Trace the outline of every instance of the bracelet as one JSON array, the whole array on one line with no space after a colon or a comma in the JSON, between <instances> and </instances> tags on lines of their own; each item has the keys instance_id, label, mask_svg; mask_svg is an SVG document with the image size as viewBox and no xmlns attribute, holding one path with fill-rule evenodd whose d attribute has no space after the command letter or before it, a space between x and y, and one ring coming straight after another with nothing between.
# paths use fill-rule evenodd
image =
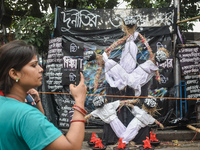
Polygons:
<instances>
[{"instance_id":1,"label":"bracelet","mask_svg":"<svg viewBox=\"0 0 200 150\"><path fill-rule=\"evenodd\" d=\"M71 120L70 123L75 122L81 122L85 123L87 121L83 120Z\"/></svg>"},{"instance_id":2,"label":"bracelet","mask_svg":"<svg viewBox=\"0 0 200 150\"><path fill-rule=\"evenodd\" d=\"M42 100L39 99L35 101L36 104Z\"/></svg>"},{"instance_id":3,"label":"bracelet","mask_svg":"<svg viewBox=\"0 0 200 150\"><path fill-rule=\"evenodd\" d=\"M88 112L84 109L80 107L75 104L74 105L72 108L78 111L85 116L87 113Z\"/></svg>"},{"instance_id":4,"label":"bracelet","mask_svg":"<svg viewBox=\"0 0 200 150\"><path fill-rule=\"evenodd\" d=\"M160 121L158 125L160 126Z\"/></svg>"}]
</instances>

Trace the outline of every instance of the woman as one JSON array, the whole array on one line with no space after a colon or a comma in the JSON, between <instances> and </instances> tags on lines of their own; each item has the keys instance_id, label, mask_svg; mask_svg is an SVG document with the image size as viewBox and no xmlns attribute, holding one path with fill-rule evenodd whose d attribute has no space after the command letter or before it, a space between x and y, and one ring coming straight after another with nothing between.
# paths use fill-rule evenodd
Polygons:
<instances>
[{"instance_id":1,"label":"woman","mask_svg":"<svg viewBox=\"0 0 200 150\"><path fill-rule=\"evenodd\" d=\"M0 89L4 94L4 96L0 96L0 141L0 150L15 149L23 150L30 149L42 149L49 150L61 149L76 150L81 149L84 136L85 124L84 116L87 112L83 109L86 96L87 89L84 83L84 78L81 72L81 79L79 85L77 86L70 84L71 93L75 100L74 113L69 130L66 137L51 123L47 119L38 109L29 105L25 104L25 98L29 89L35 88L41 85L42 75L43 70L38 64L37 56L36 55L36 51L34 47L25 43L24 41L17 40L6 44L0 48Z\"/></svg>"}]
</instances>

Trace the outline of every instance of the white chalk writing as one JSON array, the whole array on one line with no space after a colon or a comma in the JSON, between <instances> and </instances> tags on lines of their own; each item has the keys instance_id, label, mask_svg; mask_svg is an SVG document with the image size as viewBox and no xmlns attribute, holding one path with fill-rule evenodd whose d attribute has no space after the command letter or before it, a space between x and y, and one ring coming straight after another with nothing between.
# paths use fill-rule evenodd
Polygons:
<instances>
[{"instance_id":1,"label":"white chalk writing","mask_svg":"<svg viewBox=\"0 0 200 150\"><path fill-rule=\"evenodd\" d=\"M198 75L187 75L183 78L185 78L186 86L187 97L190 98L199 98L200 96L199 92L200 93L199 77L200 78Z\"/></svg>"},{"instance_id":2,"label":"white chalk writing","mask_svg":"<svg viewBox=\"0 0 200 150\"><path fill-rule=\"evenodd\" d=\"M96 27L97 26L97 22L99 15L95 14L90 11L86 10L80 10L80 11L76 9L70 9L72 10L61 11L63 23L67 24L66 25L65 27L61 27L61 31L64 32L69 31L70 28L71 30L71 25L72 25L77 28L79 28L83 26L81 25L85 26L94 27L92 26Z\"/></svg>"},{"instance_id":3,"label":"white chalk writing","mask_svg":"<svg viewBox=\"0 0 200 150\"><path fill-rule=\"evenodd\" d=\"M49 90L51 90L53 92L57 90L61 90L63 88L62 83L62 73L63 63L62 65L63 60L62 43L62 38L58 37L60 38L57 38L49 40L49 48L47 60L47 64L46 69L47 67L46 76L48 77L47 82L46 80Z\"/></svg>"}]
</instances>

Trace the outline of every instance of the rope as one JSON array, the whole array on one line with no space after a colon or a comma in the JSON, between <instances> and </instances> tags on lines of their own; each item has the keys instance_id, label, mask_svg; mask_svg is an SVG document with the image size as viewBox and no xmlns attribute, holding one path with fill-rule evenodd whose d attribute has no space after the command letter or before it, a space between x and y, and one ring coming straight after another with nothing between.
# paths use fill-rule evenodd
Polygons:
<instances>
[{"instance_id":1,"label":"rope","mask_svg":"<svg viewBox=\"0 0 200 150\"><path fill-rule=\"evenodd\" d=\"M131 98L150 98L147 96L132 96L118 95L101 95L87 94L87 96L101 96L112 97L116 97ZM200 98L183 98L169 97L153 97L151 98L164 99L169 99L174 100L181 99L192 100L196 100ZM38 91L39 93L50 94L54 94L67 95L71 95L71 93L65 93L51 92L46 92Z\"/></svg>"}]
</instances>

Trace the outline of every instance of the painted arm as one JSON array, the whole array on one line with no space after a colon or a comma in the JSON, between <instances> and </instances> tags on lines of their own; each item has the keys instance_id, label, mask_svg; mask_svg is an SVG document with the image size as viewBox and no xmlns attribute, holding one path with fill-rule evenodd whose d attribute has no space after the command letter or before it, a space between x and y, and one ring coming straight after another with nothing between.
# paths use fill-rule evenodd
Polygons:
<instances>
[{"instance_id":1,"label":"painted arm","mask_svg":"<svg viewBox=\"0 0 200 150\"><path fill-rule=\"evenodd\" d=\"M165 129L164 128L163 124L159 122L156 120L155 119L155 123L160 126L161 129Z\"/></svg>"},{"instance_id":2,"label":"painted arm","mask_svg":"<svg viewBox=\"0 0 200 150\"><path fill-rule=\"evenodd\" d=\"M144 38L140 33L138 34L142 41L141 41L146 47L149 52L150 56L149 56L151 61L153 61L155 65L155 60L154 61L155 54L153 53L151 48L149 44L146 39L147 38ZM161 82L159 71L158 69L156 72L156 80L159 82Z\"/></svg>"},{"instance_id":3,"label":"painted arm","mask_svg":"<svg viewBox=\"0 0 200 150\"><path fill-rule=\"evenodd\" d=\"M105 50L105 51L109 58L111 52L118 46L124 43L125 43L125 41L132 35L127 35L122 38L118 40L112 44L106 49Z\"/></svg>"},{"instance_id":4,"label":"painted arm","mask_svg":"<svg viewBox=\"0 0 200 150\"><path fill-rule=\"evenodd\" d=\"M103 57L102 55L98 54L96 54L96 57L97 63L99 67L98 67L96 75L94 81L94 91L96 91L97 90L100 77L101 74L103 69L104 64Z\"/></svg>"},{"instance_id":5,"label":"painted arm","mask_svg":"<svg viewBox=\"0 0 200 150\"><path fill-rule=\"evenodd\" d=\"M138 100L140 99L132 99L128 100L120 101L120 105L125 105L129 106L129 104L134 104L140 101Z\"/></svg>"},{"instance_id":6,"label":"painted arm","mask_svg":"<svg viewBox=\"0 0 200 150\"><path fill-rule=\"evenodd\" d=\"M87 120L93 115L91 114L89 114L85 116L84 119Z\"/></svg>"}]
</instances>

